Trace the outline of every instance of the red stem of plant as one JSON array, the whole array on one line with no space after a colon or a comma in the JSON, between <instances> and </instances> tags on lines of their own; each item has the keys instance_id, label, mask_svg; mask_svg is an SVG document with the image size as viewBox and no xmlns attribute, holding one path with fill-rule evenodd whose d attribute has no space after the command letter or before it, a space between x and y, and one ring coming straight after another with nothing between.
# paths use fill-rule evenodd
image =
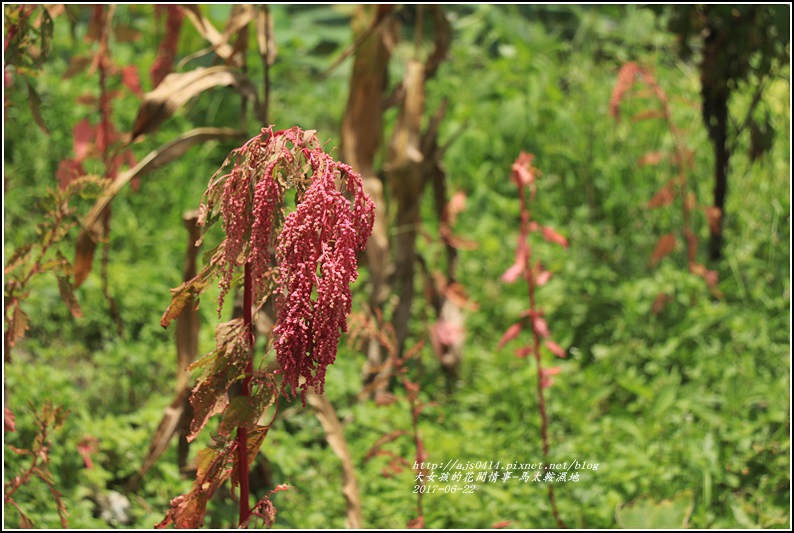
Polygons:
<instances>
[{"instance_id":1,"label":"red stem of plant","mask_svg":"<svg viewBox=\"0 0 794 533\"><path fill-rule=\"evenodd\" d=\"M240 490L239 513L239 524L243 525L250 518L250 490L248 466L247 442L248 438L247 429L238 426L237 437L238 471ZM252 289L252 282L250 264L246 263L244 271L244 294L243 298L244 326L249 342L249 353L245 375L242 381L241 396L250 396L250 383L253 370L253 355L254 339L252 310L253 306Z\"/></svg>"},{"instance_id":2,"label":"red stem of plant","mask_svg":"<svg viewBox=\"0 0 794 533\"><path fill-rule=\"evenodd\" d=\"M537 313L535 298L535 282L532 269L531 252L531 247L528 240L531 214L528 208L524 192L524 187L520 186L521 233L519 246L526 246L524 276L527 283L530 303L530 317L533 322L532 326L533 336L533 351L536 362L537 372L537 391L541 421L541 431L544 459L548 457L549 451L548 428L548 419L543 391L543 372L540 354L540 336L534 324ZM557 523L560 528L567 529L567 525L560 516L557 508L553 485L549 483L548 492L552 513Z\"/></svg>"}]
</instances>

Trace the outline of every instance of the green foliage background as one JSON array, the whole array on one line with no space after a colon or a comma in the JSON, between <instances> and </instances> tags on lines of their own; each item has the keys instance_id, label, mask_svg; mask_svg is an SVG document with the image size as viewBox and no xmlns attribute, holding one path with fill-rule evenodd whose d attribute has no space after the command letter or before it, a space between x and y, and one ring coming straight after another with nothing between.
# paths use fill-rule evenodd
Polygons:
<instances>
[{"instance_id":1,"label":"green foliage background","mask_svg":"<svg viewBox=\"0 0 794 533\"><path fill-rule=\"evenodd\" d=\"M428 109L450 97L441 142L461 132L444 157L451 189L465 191L468 203L454 231L479 243L477 250L461 252L459 280L480 308L468 316L465 353L459 381L448 384L429 348L411 374L422 384L422 399L438 404L425 412L420 428L431 461L536 462L542 460L534 364L496 347L501 335L527 305L525 287L500 283L499 277L512 262L520 212L509 168L521 149L536 154L535 166L543 171L533 217L569 237L567 251L538 241L534 250L556 277L537 294L555 340L568 349L569 358L553 362L563 369L547 392L552 460L597 462L599 468L556 488L560 511L569 526L612 529L618 505L646 495L658 501L690 490L695 500L690 526L701 528L761 528L790 526L790 71L788 66L771 85L763 104L777 133L771 153L751 165L745 139L732 160L725 257L717 267L723 298L715 299L701 279L686 272L683 246L652 269L648 259L660 235L679 229L681 215L673 209L648 210L644 206L674 170L666 165L639 167L636 162L644 153L671 148L672 140L660 121L629 121L644 105L627 101L622 123L608 116L608 104L618 67L631 59L653 68L695 157L692 179L701 203L709 204L712 156L699 111L697 65L680 61L664 15L636 6L469 6L450 9L454 38L451 54L429 86ZM6 404L16 413L17 432L5 434L5 443L22 448L32 442L34 429L27 402L40 406L46 398L72 411L63 429L54 435L51 467L75 528L104 528L91 500L110 489L120 491L141 462L163 410L171 401L175 372L173 334L158 323L180 278L186 242L181 213L196 207L209 179L233 146L211 143L192 149L184 158L142 179L139 191L125 190L113 203L108 277L124 323L124 336L117 335L103 296L97 267L77 293L86 316L75 321L61 302L55 279L38 278L25 305L32 327L5 367ZM35 238L38 200L53 186L58 162L71 155L73 125L97 111L74 102L81 95L98 91L96 76L62 77L72 57L90 50L82 40L87 20L74 20L74 38L66 21L56 19L50 57L35 80L49 137L36 128L20 84L7 89L4 144L4 254ZM348 88L350 60L326 78L320 75L349 42L348 7L272 6L280 58L272 72L271 120L276 126L315 129L335 147ZM383 477L384 458L364 459L379 436L411 425L406 401L383 407L357 401L364 355L345 345L328 373L326 392L342 420L358 474L366 528L401 528L416 515L413 472ZM305 528L344 527L341 469L311 411L292 403L284 407L263 448L275 482L293 486L273 499L279 510L275 527ZM427 494L424 499L427 528L486 528L505 519L522 528L555 528L544 486L515 480L478 485L475 494ZM240 106L230 89L203 94L133 149L138 157L193 126L237 126ZM188 490L192 481L179 478L174 445L148 473L140 491L130 497L134 527L149 527L162 519L170 499ZM150 6L119 6L117 21L139 31L139 39L110 45L117 65L137 64L145 87L158 43ZM38 527L58 527L57 510L45 486L31 482L14 497ZM125 92L112 103L117 128L130 130L139 100ZM215 498L206 525L229 528L237 513L229 499ZM211 350L215 308L208 297L202 303L201 354ZM419 295L411 325L414 340L424 337L432 312ZM76 444L89 434L100 441L92 469L85 469ZM443 268L440 243L420 238L419 249L432 268ZM187 22L180 39L180 54L206 46ZM17 456L4 448L5 482L24 466ZM394 80L414 47L405 43L395 51ZM749 104L750 90L738 91L732 106L737 118ZM413 461L414 450L408 438L388 448ZM204 6L213 20L225 20L229 6ZM660 292L673 300L657 315L650 308ZM427 197L425 231L434 236L436 223ZM694 225L703 243L708 235L706 219L697 214ZM365 271L357 287L359 304L365 304ZM5 509L5 527L17 527L15 513ZM258 79L258 59L251 58L251 79ZM210 65L207 57L192 61L191 66Z\"/></svg>"}]
</instances>

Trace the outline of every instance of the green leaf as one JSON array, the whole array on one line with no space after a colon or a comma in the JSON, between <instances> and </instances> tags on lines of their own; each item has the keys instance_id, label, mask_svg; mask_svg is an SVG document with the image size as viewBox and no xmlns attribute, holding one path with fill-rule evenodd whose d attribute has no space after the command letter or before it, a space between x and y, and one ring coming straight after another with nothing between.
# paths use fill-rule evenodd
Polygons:
<instances>
[{"instance_id":1,"label":"green leaf","mask_svg":"<svg viewBox=\"0 0 794 533\"><path fill-rule=\"evenodd\" d=\"M274 397L272 392L268 387L261 390L258 394L251 396L238 396L232 399L225 413L218 431L221 436L228 436L235 428L239 427L250 430L255 428L265 409L273 403Z\"/></svg>"}]
</instances>

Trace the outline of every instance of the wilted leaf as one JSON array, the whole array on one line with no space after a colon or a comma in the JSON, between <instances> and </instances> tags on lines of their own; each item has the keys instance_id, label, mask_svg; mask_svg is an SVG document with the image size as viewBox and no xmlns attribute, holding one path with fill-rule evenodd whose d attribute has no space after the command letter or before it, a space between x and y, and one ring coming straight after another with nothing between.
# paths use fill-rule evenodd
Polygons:
<instances>
[{"instance_id":1,"label":"wilted leaf","mask_svg":"<svg viewBox=\"0 0 794 533\"><path fill-rule=\"evenodd\" d=\"M566 358L567 354L565 350L558 344L553 341L549 340L545 342L545 346L555 355L561 358Z\"/></svg>"},{"instance_id":2,"label":"wilted leaf","mask_svg":"<svg viewBox=\"0 0 794 533\"><path fill-rule=\"evenodd\" d=\"M651 263L656 264L674 249L676 241L675 235L671 233L665 235L660 238L651 257Z\"/></svg>"},{"instance_id":3,"label":"wilted leaf","mask_svg":"<svg viewBox=\"0 0 794 533\"><path fill-rule=\"evenodd\" d=\"M551 228L546 226L541 226L541 232L543 236L547 241L558 244L566 248L568 247L568 242L566 238Z\"/></svg>"},{"instance_id":4,"label":"wilted leaf","mask_svg":"<svg viewBox=\"0 0 794 533\"><path fill-rule=\"evenodd\" d=\"M244 96L255 103L255 107L259 106L256 88L246 75L229 67L223 66L217 66L206 68L198 68L189 72L168 74L154 90L146 93L139 109L131 135L133 140L140 136L154 131L157 127L190 99L209 89L220 86L233 86Z\"/></svg>"},{"instance_id":5,"label":"wilted leaf","mask_svg":"<svg viewBox=\"0 0 794 533\"><path fill-rule=\"evenodd\" d=\"M61 297L74 318L78 318L82 317L82 311L78 302L74 294L74 288L69 278L65 276L58 276L58 284Z\"/></svg>"},{"instance_id":6,"label":"wilted leaf","mask_svg":"<svg viewBox=\"0 0 794 533\"><path fill-rule=\"evenodd\" d=\"M19 246L8 260L4 269L4 275L8 275L19 267L27 262L29 254L32 248L33 244L24 244L26 245Z\"/></svg>"},{"instance_id":7,"label":"wilted leaf","mask_svg":"<svg viewBox=\"0 0 794 533\"><path fill-rule=\"evenodd\" d=\"M90 58L83 56L72 56L69 61L69 65L66 71L62 76L63 79L67 79L72 78L76 74L83 73L88 66L91 62Z\"/></svg>"},{"instance_id":8,"label":"wilted leaf","mask_svg":"<svg viewBox=\"0 0 794 533\"><path fill-rule=\"evenodd\" d=\"M456 306L469 311L475 311L478 309L478 305L470 298L461 284L455 282L447 284L443 291L444 296Z\"/></svg>"},{"instance_id":9,"label":"wilted leaf","mask_svg":"<svg viewBox=\"0 0 794 533\"><path fill-rule=\"evenodd\" d=\"M521 331L522 327L521 323L515 323L508 328L503 335L500 340L498 344L497 348L500 349L508 342L514 339L518 336Z\"/></svg>"},{"instance_id":10,"label":"wilted leaf","mask_svg":"<svg viewBox=\"0 0 794 533\"><path fill-rule=\"evenodd\" d=\"M270 389L264 388L258 394L251 396L236 396L230 401L218 430L218 434L224 437L231 435L232 431L238 427L250 430L254 429L263 413L266 408L273 403L274 395Z\"/></svg>"},{"instance_id":11,"label":"wilted leaf","mask_svg":"<svg viewBox=\"0 0 794 533\"><path fill-rule=\"evenodd\" d=\"M50 134L45 124L41 115L41 101L40 97L30 82L27 83L28 89L28 101L32 116L35 122L44 133L49 136Z\"/></svg>"},{"instance_id":12,"label":"wilted leaf","mask_svg":"<svg viewBox=\"0 0 794 533\"><path fill-rule=\"evenodd\" d=\"M389 455L394 455L394 453L382 451L381 448L386 444L395 440L404 435L409 435L408 431L401 430L397 430L389 433L378 438L367 453L363 461L365 463L372 459L373 457L384 454Z\"/></svg>"},{"instance_id":13,"label":"wilted leaf","mask_svg":"<svg viewBox=\"0 0 794 533\"><path fill-rule=\"evenodd\" d=\"M76 257L74 262L75 278L75 287L79 287L91 271L94 252L102 230L102 216L105 209L125 185L133 179L159 168L183 155L193 145L211 140L231 140L245 137L246 133L226 128L198 128L189 131L172 141L151 152L133 168L121 173L110 185L107 191L102 194L83 221L84 230L78 236Z\"/></svg>"},{"instance_id":14,"label":"wilted leaf","mask_svg":"<svg viewBox=\"0 0 794 533\"><path fill-rule=\"evenodd\" d=\"M8 324L8 329L6 332L6 343L9 347L13 347L19 339L23 338L26 332L29 328L29 317L20 307L17 302L12 317Z\"/></svg>"},{"instance_id":15,"label":"wilted leaf","mask_svg":"<svg viewBox=\"0 0 794 533\"><path fill-rule=\"evenodd\" d=\"M674 201L674 184L672 180L670 180L661 188L647 204L647 208L655 208L668 206Z\"/></svg>"},{"instance_id":16,"label":"wilted leaf","mask_svg":"<svg viewBox=\"0 0 794 533\"><path fill-rule=\"evenodd\" d=\"M161 326L165 328L169 325L172 320L178 317L189 304L193 304L198 296L204 291L209 283L209 279L211 271L211 265L207 265L201 273L192 279L183 283L178 287L170 290L172 295L172 301L161 319Z\"/></svg>"},{"instance_id":17,"label":"wilted leaf","mask_svg":"<svg viewBox=\"0 0 794 533\"><path fill-rule=\"evenodd\" d=\"M209 19L202 14L200 10L200 6L194 5L181 6L183 11L200 34L211 43L217 55L227 62L236 66L241 66L240 59L235 57L235 49L228 42L229 37L242 27L248 24L253 16L253 7L249 10L236 10L230 18L227 24L227 30L222 34L216 29Z\"/></svg>"}]
</instances>

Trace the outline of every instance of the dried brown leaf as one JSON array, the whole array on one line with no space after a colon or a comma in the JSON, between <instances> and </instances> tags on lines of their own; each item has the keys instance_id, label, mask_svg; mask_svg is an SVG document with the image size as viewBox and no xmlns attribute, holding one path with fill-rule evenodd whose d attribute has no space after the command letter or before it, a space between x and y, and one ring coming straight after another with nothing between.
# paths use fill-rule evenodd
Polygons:
<instances>
[{"instance_id":1,"label":"dried brown leaf","mask_svg":"<svg viewBox=\"0 0 794 533\"><path fill-rule=\"evenodd\" d=\"M198 128L189 131L172 141L151 152L133 168L119 174L106 191L100 196L83 221L83 230L78 237L76 255L74 263L75 281L75 287L79 287L91 271L94 253L102 231L102 219L106 208L126 184L134 179L163 166L180 157L191 147L196 144L212 140L230 140L244 138L246 133L226 128Z\"/></svg>"},{"instance_id":2,"label":"dried brown leaf","mask_svg":"<svg viewBox=\"0 0 794 533\"><path fill-rule=\"evenodd\" d=\"M660 238L651 257L651 263L655 265L660 261L674 249L676 241L675 235L671 233L665 235Z\"/></svg>"},{"instance_id":3,"label":"dried brown leaf","mask_svg":"<svg viewBox=\"0 0 794 533\"><path fill-rule=\"evenodd\" d=\"M152 132L164 121L189 100L205 91L220 86L232 86L245 97L254 102L255 106L259 105L255 86L245 74L225 65L206 68L198 68L189 72L168 74L154 90L145 94L137 115L131 136L133 140L142 135Z\"/></svg>"}]
</instances>

